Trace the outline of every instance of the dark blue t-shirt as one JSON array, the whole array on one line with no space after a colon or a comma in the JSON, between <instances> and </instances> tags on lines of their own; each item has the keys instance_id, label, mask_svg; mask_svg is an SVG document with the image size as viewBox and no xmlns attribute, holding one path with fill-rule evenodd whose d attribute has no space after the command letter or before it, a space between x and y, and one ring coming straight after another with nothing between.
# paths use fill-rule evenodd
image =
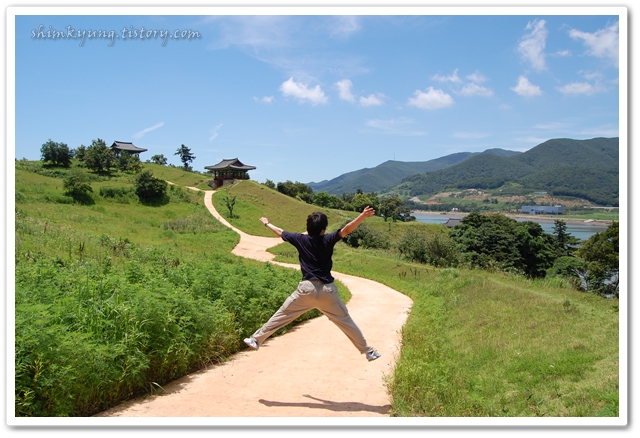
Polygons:
<instances>
[{"instance_id":1,"label":"dark blue t-shirt","mask_svg":"<svg viewBox=\"0 0 640 438\"><path fill-rule=\"evenodd\" d=\"M281 236L283 240L292 244L298 250L301 269L303 276L303 280L319 280L326 284L335 281L331 274L333 249L336 243L341 240L340 230L335 232L319 236L311 236L304 234L283 231Z\"/></svg>"}]
</instances>

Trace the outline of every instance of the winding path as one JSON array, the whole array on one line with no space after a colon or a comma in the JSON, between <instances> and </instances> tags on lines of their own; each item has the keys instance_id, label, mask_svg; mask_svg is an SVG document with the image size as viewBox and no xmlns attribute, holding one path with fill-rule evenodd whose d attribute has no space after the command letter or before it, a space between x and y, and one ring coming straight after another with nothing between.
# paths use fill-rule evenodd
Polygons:
<instances>
[{"instance_id":1,"label":"winding path","mask_svg":"<svg viewBox=\"0 0 640 438\"><path fill-rule=\"evenodd\" d=\"M344 334L324 316L304 322L282 336L271 338L257 351L247 349L236 354L226 362L188 375L164 386L165 393L130 401L99 414L95 417L387 417L390 410L390 402L384 381L392 372L399 349L401 328L405 322L412 304L409 298L388 287L373 281L349 275L333 272L334 276L349 288L353 296L348 304L349 311L369 342L381 353L382 357L370 363L356 350ZM265 250L282 242L280 238L251 236L231 226L215 209L212 203L212 191L204 191L204 203L214 217L240 235L240 241L232 252L236 255L299 269L299 266L271 261L275 257ZM157 418L148 424L158 425Z\"/></svg>"}]
</instances>

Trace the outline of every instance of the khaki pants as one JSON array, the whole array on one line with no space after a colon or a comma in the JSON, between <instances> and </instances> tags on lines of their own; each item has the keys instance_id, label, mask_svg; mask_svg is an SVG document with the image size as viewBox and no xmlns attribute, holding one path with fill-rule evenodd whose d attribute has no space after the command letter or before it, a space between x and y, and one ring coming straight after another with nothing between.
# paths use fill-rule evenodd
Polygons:
<instances>
[{"instance_id":1,"label":"khaki pants","mask_svg":"<svg viewBox=\"0 0 640 438\"><path fill-rule=\"evenodd\" d=\"M361 353L365 353L372 349L367 343L360 330L350 316L346 307L337 293L337 288L334 283L325 284L320 281L312 281L304 280L299 283L298 287L285 301L278 311L258 330L251 336L261 345L273 333L291 322L304 313L314 308L319 310L341 329Z\"/></svg>"}]
</instances>

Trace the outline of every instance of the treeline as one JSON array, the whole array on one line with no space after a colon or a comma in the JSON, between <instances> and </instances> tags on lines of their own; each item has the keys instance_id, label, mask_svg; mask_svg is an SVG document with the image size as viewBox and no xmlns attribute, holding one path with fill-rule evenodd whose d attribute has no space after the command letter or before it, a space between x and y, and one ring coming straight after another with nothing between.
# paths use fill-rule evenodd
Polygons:
<instances>
[{"instance_id":1,"label":"treeline","mask_svg":"<svg viewBox=\"0 0 640 438\"><path fill-rule=\"evenodd\" d=\"M41 159L47 166L69 168L74 158L78 160L78 166L83 167L100 174L109 173L113 170L128 172L138 172L143 168L138 154L124 150L115 150L107 146L102 138L93 139L89 146L81 145L75 149L71 148L64 142L55 142L50 139L41 146ZM189 171L194 171L189 164L197 157L183 143L176 151L174 155L178 155L183 164L182 169ZM168 159L162 154L155 154L146 162L161 165L167 165Z\"/></svg>"},{"instance_id":2,"label":"treeline","mask_svg":"<svg viewBox=\"0 0 640 438\"><path fill-rule=\"evenodd\" d=\"M387 220L408 222L407 221L416 221L416 217L411 215L411 204L405 202L398 196L394 195L381 198L376 192L366 193L359 189L352 193L344 193L340 196L332 195L324 191L315 194L311 187L303 183L288 181L275 183L268 179L262 184L281 193L309 204L316 205L320 207L359 212L363 210L366 206L371 206L376 210L376 214Z\"/></svg>"},{"instance_id":3,"label":"treeline","mask_svg":"<svg viewBox=\"0 0 640 438\"><path fill-rule=\"evenodd\" d=\"M532 278L540 278L557 276L565 278L578 289L609 297L618 297L619 247L618 223L614 222L606 231L597 234L583 242L568 233L566 223L561 220L555 220L553 233L546 233L537 222L520 222L500 214L482 214L475 211L462 219L461 223L447 232L429 234L418 229L410 229L394 241L385 229L376 229L364 223L343 241L351 246L396 252L401 258L442 268L463 267L507 272Z\"/></svg>"}]
</instances>

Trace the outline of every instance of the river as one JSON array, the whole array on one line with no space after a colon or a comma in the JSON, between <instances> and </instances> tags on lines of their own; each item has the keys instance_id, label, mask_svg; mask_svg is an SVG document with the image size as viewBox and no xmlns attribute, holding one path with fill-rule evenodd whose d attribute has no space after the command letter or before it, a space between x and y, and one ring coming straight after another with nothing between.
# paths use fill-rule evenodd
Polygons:
<instances>
[{"instance_id":1,"label":"river","mask_svg":"<svg viewBox=\"0 0 640 438\"><path fill-rule=\"evenodd\" d=\"M582 240L586 240L590 237L599 232L606 230L607 226L589 225L582 225L569 222L566 221L567 227L567 232L577 238ZM440 224L444 224L450 219L460 219L465 216L458 214L446 214L423 212L412 212L418 222ZM535 215L530 218L515 218L518 222L529 221L539 223L545 232L551 234L553 233L554 223L553 221L546 220L544 221L536 220ZM557 219L562 220L559 216Z\"/></svg>"}]
</instances>

